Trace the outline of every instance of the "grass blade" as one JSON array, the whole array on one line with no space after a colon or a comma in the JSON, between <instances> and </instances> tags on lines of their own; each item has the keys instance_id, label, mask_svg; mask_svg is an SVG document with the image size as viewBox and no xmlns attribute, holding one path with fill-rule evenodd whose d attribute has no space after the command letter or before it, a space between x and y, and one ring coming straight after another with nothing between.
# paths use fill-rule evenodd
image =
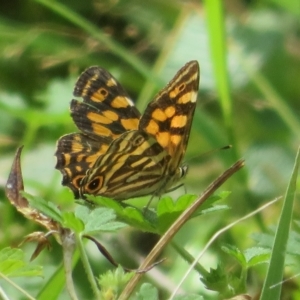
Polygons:
<instances>
[{"instance_id":1,"label":"grass blade","mask_svg":"<svg viewBox=\"0 0 300 300\"><path fill-rule=\"evenodd\" d=\"M271 258L266 278L261 295L260 300L265 300L280 299L281 289L281 284L277 284L282 281L284 269L285 256L287 244L290 228L291 220L292 222L293 205L296 188L296 184L300 161L300 149L299 147L297 154L294 167L290 181L287 189L279 222L275 237ZM273 288L269 287L276 284Z\"/></svg>"}]
</instances>

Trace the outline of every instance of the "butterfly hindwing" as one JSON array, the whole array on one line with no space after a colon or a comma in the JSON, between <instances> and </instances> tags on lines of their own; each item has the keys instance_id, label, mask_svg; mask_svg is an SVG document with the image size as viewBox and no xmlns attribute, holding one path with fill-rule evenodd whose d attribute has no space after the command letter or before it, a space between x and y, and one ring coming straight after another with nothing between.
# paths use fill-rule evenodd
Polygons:
<instances>
[{"instance_id":1,"label":"butterfly hindwing","mask_svg":"<svg viewBox=\"0 0 300 300\"><path fill-rule=\"evenodd\" d=\"M92 168L88 171L86 177L82 180L80 192L83 197L84 194L103 195L118 200L125 200L129 198L147 195L153 193L159 188L163 174L163 170L167 165L168 157L163 149L153 137L144 132L137 130L128 131L111 143L105 154L99 157Z\"/></svg>"},{"instance_id":2,"label":"butterfly hindwing","mask_svg":"<svg viewBox=\"0 0 300 300\"><path fill-rule=\"evenodd\" d=\"M57 143L57 149L55 154L57 158L56 168L62 172L63 176L62 184L67 186L74 192L75 198L79 198L79 193L80 183L83 178L86 174L86 171L91 168L96 160L100 155L104 154L109 146L110 142L105 139L94 140L83 134L79 133L73 133L66 135L62 136Z\"/></svg>"}]
</instances>

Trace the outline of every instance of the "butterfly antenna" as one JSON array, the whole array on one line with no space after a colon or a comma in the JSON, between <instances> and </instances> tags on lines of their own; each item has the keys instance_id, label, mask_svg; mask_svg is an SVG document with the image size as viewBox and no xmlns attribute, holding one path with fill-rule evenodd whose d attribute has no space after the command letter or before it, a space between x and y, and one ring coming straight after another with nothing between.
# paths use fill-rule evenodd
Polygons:
<instances>
[{"instance_id":1,"label":"butterfly antenna","mask_svg":"<svg viewBox=\"0 0 300 300\"><path fill-rule=\"evenodd\" d=\"M201 158L212 154L218 151L222 150L226 150L232 148L232 145L227 145L222 147L214 149L213 149L199 155L192 157L187 160L187 162L193 160L193 159L201 157Z\"/></svg>"}]
</instances>

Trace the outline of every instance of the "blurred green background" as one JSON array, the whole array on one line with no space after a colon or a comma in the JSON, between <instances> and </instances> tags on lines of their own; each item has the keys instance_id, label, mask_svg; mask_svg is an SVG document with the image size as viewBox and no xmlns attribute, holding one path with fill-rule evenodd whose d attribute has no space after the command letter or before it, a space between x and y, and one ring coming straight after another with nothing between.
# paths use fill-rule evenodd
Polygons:
<instances>
[{"instance_id":1,"label":"blurred green background","mask_svg":"<svg viewBox=\"0 0 300 300\"><path fill-rule=\"evenodd\" d=\"M200 194L208 184L239 158L245 158L246 164L244 170L229 180L220 190L233 191L226 202L232 209L191 220L174 239L195 255L210 237L217 230L274 198L284 194L291 173L300 135L300 1L249 1L228 0L223 3L224 20L221 26L216 26L217 13L212 6L215 1L153 1L122 0L118 1L66 0L58 2L43 0L20 0L11 2L1 1L0 24L0 249L9 245L16 246L26 234L39 229L36 225L25 219L11 206L4 194L4 188L16 148L23 144L22 165L26 191L54 202L64 210L72 210L74 206L73 194L60 184L61 174L55 168L55 142L61 135L77 131L69 115L69 105L77 76L90 65L98 65L108 70L120 81L141 111L154 96L175 74L177 70L187 62L195 59L199 61L201 72L199 97L185 161L190 167L185 183L186 192ZM257 217L240 224L228 233L219 238L201 262L207 268L216 267L217 262L222 260L226 268L235 268L234 263L220 248L221 243L232 243L243 249L255 244L252 233L267 231L270 225L276 225L280 212L280 201ZM120 234L104 235L100 238L119 262L129 267L137 267L143 256L148 253L156 239L127 228ZM146 276L167 295L188 267L171 247L164 254L168 261ZM35 294L46 281L61 262L61 249L54 243L52 252L45 251L36 261L45 266L45 279L19 280L21 286ZM259 293L265 272L265 266L250 271L248 283L253 295ZM195 272L182 289L203 294L207 300L216 296L204 289ZM111 268L92 245L87 245L97 275ZM83 299L88 299L91 293L85 280L80 264L75 268L75 281ZM232 143L233 149L204 155L209 151ZM291 296L300 279L294 279L285 293ZM27 245L22 248L30 255L34 246ZM185 192L182 188L172 193L175 198ZM142 208L148 201L144 200L133 202ZM295 218L299 218L300 206L295 204ZM225 36L224 44L220 43L223 32ZM224 61L225 56L227 60L226 73ZM300 271L290 270L290 275Z\"/></svg>"}]
</instances>

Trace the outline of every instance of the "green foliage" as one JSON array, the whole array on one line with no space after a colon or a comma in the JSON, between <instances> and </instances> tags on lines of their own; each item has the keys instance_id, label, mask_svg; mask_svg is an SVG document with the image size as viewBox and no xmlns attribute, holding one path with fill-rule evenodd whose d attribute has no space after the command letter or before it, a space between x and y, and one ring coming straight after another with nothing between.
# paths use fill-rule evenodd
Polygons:
<instances>
[{"instance_id":1,"label":"green foliage","mask_svg":"<svg viewBox=\"0 0 300 300\"><path fill-rule=\"evenodd\" d=\"M98 283L101 291L100 294L100 299L117 299L123 289L130 279L132 277L133 273L125 273L121 266L119 266L113 271L108 271L108 272L104 274L99 276ZM149 298L147 299L151 299L153 298Z\"/></svg>"},{"instance_id":2,"label":"green foliage","mask_svg":"<svg viewBox=\"0 0 300 300\"><path fill-rule=\"evenodd\" d=\"M249 268L261 263L266 263L269 261L270 255L270 250L264 248L256 247L249 248L242 252L241 250L236 247L232 245L225 245L227 246L222 246L222 250L236 259L241 266L244 270L245 271Z\"/></svg>"},{"instance_id":3,"label":"green foliage","mask_svg":"<svg viewBox=\"0 0 300 300\"><path fill-rule=\"evenodd\" d=\"M47 201L42 198L38 196L33 196L25 192L22 192L23 196L28 200L30 207L31 207L42 213L57 222L62 224L63 220L61 212L55 204L49 201Z\"/></svg>"},{"instance_id":4,"label":"green foliage","mask_svg":"<svg viewBox=\"0 0 300 300\"><path fill-rule=\"evenodd\" d=\"M97 208L90 212L90 213L83 232L85 234L92 234L98 231L107 231L107 232L111 231L115 231L120 229L127 225L123 223L114 221L116 217L115 213L113 210L105 208Z\"/></svg>"},{"instance_id":5,"label":"green foliage","mask_svg":"<svg viewBox=\"0 0 300 300\"><path fill-rule=\"evenodd\" d=\"M41 266L34 266L25 261L24 252L20 249L15 249L7 247L0 251L0 277L2 277L1 275L5 275L7 277L23 277L42 276L43 274Z\"/></svg>"},{"instance_id":6,"label":"green foliage","mask_svg":"<svg viewBox=\"0 0 300 300\"><path fill-rule=\"evenodd\" d=\"M182 196L181 196L175 201L170 197L164 197L159 200L156 210L156 212L147 208L140 210L135 207L124 205L111 199L103 197L99 197L87 196L88 200L93 202L110 208L114 210L120 219L121 219L128 224L139 229L140 230L154 233L163 234L188 207L195 201L197 197L196 195L187 194ZM202 207L195 213L195 217L204 214L221 211L229 207L225 205L214 205L215 201L223 200L230 194L227 192L223 192L219 195L215 195L208 199ZM96 211L95 215L98 220L102 219Z\"/></svg>"},{"instance_id":7,"label":"green foliage","mask_svg":"<svg viewBox=\"0 0 300 300\"><path fill-rule=\"evenodd\" d=\"M134 300L144 300L149 299L158 300L159 298L158 292L156 288L150 284L148 283L146 283L142 285L139 291L135 296L136 297L132 297L133 299Z\"/></svg>"},{"instance_id":8,"label":"green foliage","mask_svg":"<svg viewBox=\"0 0 300 300\"><path fill-rule=\"evenodd\" d=\"M226 273L226 272L224 268L220 263L215 269L211 268L208 276L204 277L206 278L201 278L201 281L205 284L206 288L211 290L218 291L222 296L227 297L234 295L236 291L234 290L232 285L233 281L232 282Z\"/></svg>"}]
</instances>

